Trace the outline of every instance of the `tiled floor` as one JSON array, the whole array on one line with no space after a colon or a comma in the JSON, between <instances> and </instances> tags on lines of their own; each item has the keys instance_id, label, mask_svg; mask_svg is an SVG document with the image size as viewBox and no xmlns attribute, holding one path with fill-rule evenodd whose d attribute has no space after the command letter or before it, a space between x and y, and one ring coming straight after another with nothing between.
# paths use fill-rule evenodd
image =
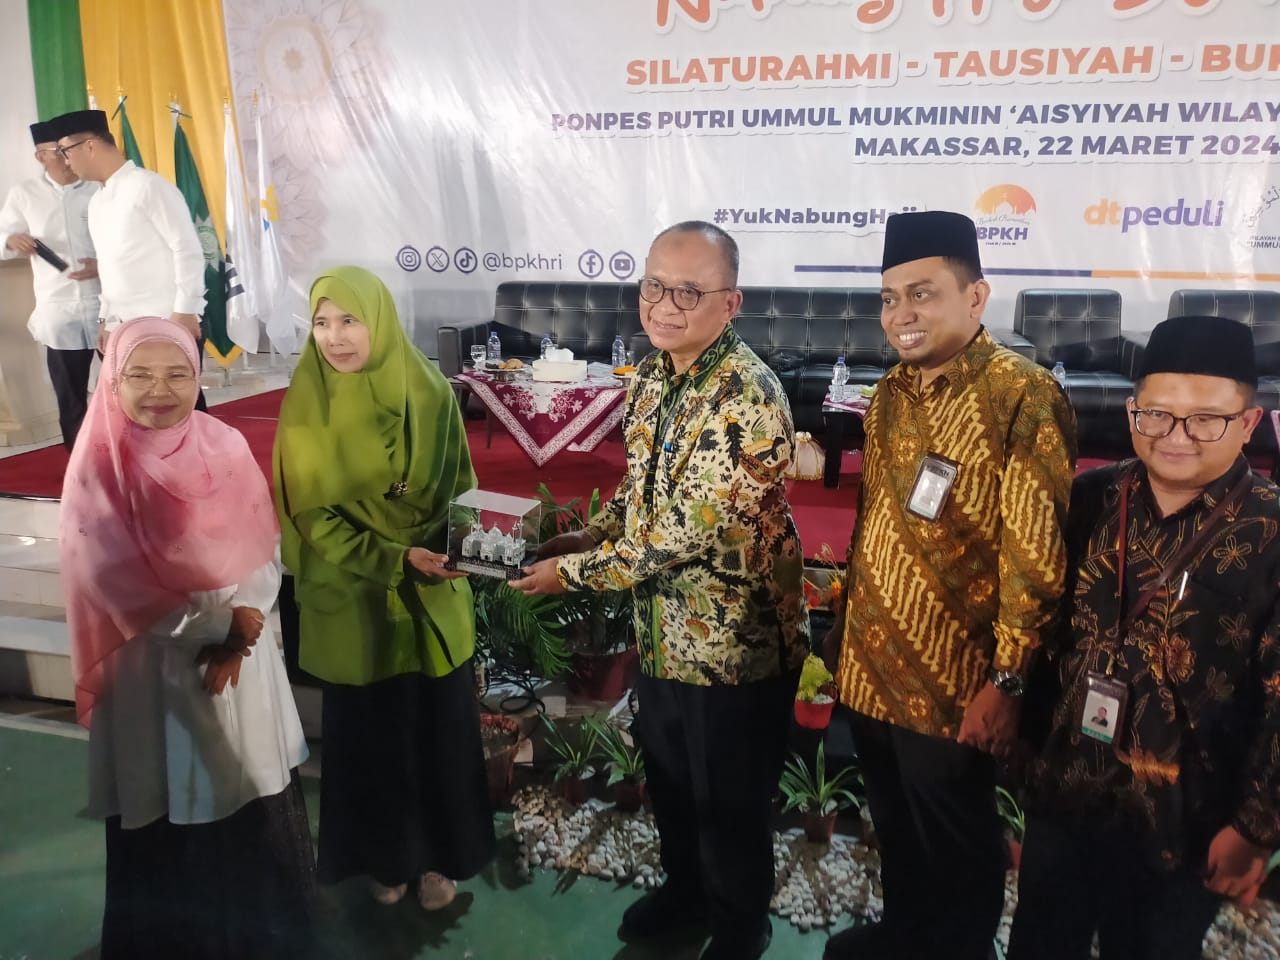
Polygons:
<instances>
[{"instance_id":1,"label":"tiled floor","mask_svg":"<svg viewBox=\"0 0 1280 960\"><path fill-rule=\"evenodd\" d=\"M358 958L480 960L694 960L703 941L686 937L639 946L622 944L615 935L623 911L639 894L632 888L596 879L539 870L529 882L516 877L509 814L499 814L497 824L501 840L498 859L476 878L463 882L453 907L435 914L424 914L411 896L393 908L374 905L358 880L324 890L318 925L321 941L313 960ZM74 733L77 729L35 712L0 718L0 931L0 958L7 960L93 960L96 956L102 909L104 858L102 824L82 816L86 793L87 744ZM774 943L767 956L772 960L818 960L827 934L803 933L774 917ZM318 827L318 780L304 772L303 780L313 831Z\"/></svg>"}]
</instances>

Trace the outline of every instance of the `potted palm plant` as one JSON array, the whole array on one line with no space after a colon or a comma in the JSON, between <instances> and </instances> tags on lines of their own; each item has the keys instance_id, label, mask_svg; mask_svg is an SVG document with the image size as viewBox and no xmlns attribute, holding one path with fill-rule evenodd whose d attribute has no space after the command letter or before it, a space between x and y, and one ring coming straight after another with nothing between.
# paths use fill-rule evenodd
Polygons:
<instances>
[{"instance_id":1,"label":"potted palm plant","mask_svg":"<svg viewBox=\"0 0 1280 960\"><path fill-rule=\"evenodd\" d=\"M840 771L833 777L827 778L824 746L820 741L812 770L802 757L794 752L785 766L778 786L785 799L784 812L796 810L804 814L804 830L807 838L814 843L830 843L839 810L851 807L858 810L862 805L860 772L851 767Z\"/></svg>"},{"instance_id":2,"label":"potted palm plant","mask_svg":"<svg viewBox=\"0 0 1280 960\"><path fill-rule=\"evenodd\" d=\"M564 605L560 596L529 596L509 588L505 581L491 577L473 577L472 584L475 607L477 642L476 663L493 663L500 668L533 673L544 678L556 677L567 669L571 655L565 638Z\"/></svg>"},{"instance_id":3,"label":"potted palm plant","mask_svg":"<svg viewBox=\"0 0 1280 960\"><path fill-rule=\"evenodd\" d=\"M600 751L606 759L609 772L607 785L613 787L616 808L623 812L634 812L639 810L644 801L645 779L643 760L638 747L617 725L599 717L594 717L585 722L594 728Z\"/></svg>"},{"instance_id":4,"label":"potted palm plant","mask_svg":"<svg viewBox=\"0 0 1280 960\"><path fill-rule=\"evenodd\" d=\"M478 697L483 697L491 679L507 681L526 692L514 694L503 701L503 706L514 699L522 706L534 699L536 678L552 678L566 671L569 655L557 597L539 596L530 597L509 588L503 580L491 577L472 577L471 582L474 598L476 633L475 670ZM481 729L491 802L495 808L505 800L510 790L515 759L527 729L502 712L490 712L482 706Z\"/></svg>"},{"instance_id":5,"label":"potted palm plant","mask_svg":"<svg viewBox=\"0 0 1280 960\"><path fill-rule=\"evenodd\" d=\"M566 634L569 649L568 684L571 691L582 698L598 701L617 701L627 689L630 674L638 660L634 634L632 594L630 590L603 592L585 591L564 595L561 599L561 615L567 625ZM595 489L584 507L580 496L561 503L557 501L543 482L536 488L536 495L543 505L541 534L544 541L557 534L582 530L599 511L601 500L599 489Z\"/></svg>"},{"instance_id":6,"label":"potted palm plant","mask_svg":"<svg viewBox=\"0 0 1280 960\"><path fill-rule=\"evenodd\" d=\"M546 742L558 759L552 785L562 797L575 806L587 800L591 778L596 774L597 746L597 733L588 723L579 724L579 736L576 742L549 717L543 713L541 717L545 730Z\"/></svg>"},{"instance_id":7,"label":"potted palm plant","mask_svg":"<svg viewBox=\"0 0 1280 960\"><path fill-rule=\"evenodd\" d=\"M810 654L803 664L795 701L795 717L798 724L806 728L820 730L828 726L835 706L837 690L832 675L820 657Z\"/></svg>"}]
</instances>

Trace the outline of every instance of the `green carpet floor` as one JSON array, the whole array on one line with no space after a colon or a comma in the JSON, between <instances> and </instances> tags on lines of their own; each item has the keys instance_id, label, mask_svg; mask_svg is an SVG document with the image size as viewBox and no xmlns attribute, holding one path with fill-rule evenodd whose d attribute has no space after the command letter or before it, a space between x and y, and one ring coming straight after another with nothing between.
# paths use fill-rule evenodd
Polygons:
<instances>
[{"instance_id":1,"label":"green carpet floor","mask_svg":"<svg viewBox=\"0 0 1280 960\"><path fill-rule=\"evenodd\" d=\"M686 939L625 946L615 936L621 914L639 893L592 878L536 870L532 882L520 881L515 875L509 816L499 816L501 843L498 861L484 874L461 885L461 893L450 910L427 916L410 898L395 907L377 906L354 881L326 891L320 929L322 947L315 960L358 958L478 960L694 960L702 941ZM89 960L96 957L105 876L102 823L81 816L86 796L87 741L0 726L0 960ZM770 960L818 960L826 933L801 934L775 916ZM304 779L313 829L318 825L318 780Z\"/></svg>"}]
</instances>

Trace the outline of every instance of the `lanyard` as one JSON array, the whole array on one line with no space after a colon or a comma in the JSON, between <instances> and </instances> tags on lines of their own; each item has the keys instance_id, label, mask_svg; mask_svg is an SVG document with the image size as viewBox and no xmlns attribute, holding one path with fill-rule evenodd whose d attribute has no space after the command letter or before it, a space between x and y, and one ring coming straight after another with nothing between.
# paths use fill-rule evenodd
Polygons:
<instances>
[{"instance_id":1,"label":"lanyard","mask_svg":"<svg viewBox=\"0 0 1280 960\"><path fill-rule=\"evenodd\" d=\"M651 511L653 507L653 496L656 479L657 466L661 453L674 450L674 444L666 439L674 423L677 428L684 422L687 413L681 409L692 380L686 373L680 384L676 386L671 398L670 406L665 416L661 421L654 436L646 471L643 502L646 508ZM659 410L670 386L670 378L663 384L663 395L659 402Z\"/></svg>"},{"instance_id":2,"label":"lanyard","mask_svg":"<svg viewBox=\"0 0 1280 960\"><path fill-rule=\"evenodd\" d=\"M1247 470L1226 495L1222 498L1192 537L1180 549L1163 569L1158 577L1138 598L1131 609L1124 612L1124 597L1128 536L1128 506L1135 475L1136 468L1128 472L1121 486L1119 506L1117 612L1116 644L1122 644L1129 628L1144 612L1157 593L1179 567L1188 562L1188 570L1198 565L1202 549L1221 525L1228 508L1242 498L1252 484L1251 473ZM1116 655L1112 654L1106 673L1111 676Z\"/></svg>"}]
</instances>

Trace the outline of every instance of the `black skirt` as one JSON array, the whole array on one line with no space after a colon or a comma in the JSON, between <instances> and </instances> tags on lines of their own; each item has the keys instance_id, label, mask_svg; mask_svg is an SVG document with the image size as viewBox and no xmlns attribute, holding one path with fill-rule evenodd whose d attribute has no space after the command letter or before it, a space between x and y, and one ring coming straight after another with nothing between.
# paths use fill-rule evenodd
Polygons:
<instances>
[{"instance_id":1,"label":"black skirt","mask_svg":"<svg viewBox=\"0 0 1280 960\"><path fill-rule=\"evenodd\" d=\"M163 818L138 829L122 829L119 816L106 819L106 892L100 957L104 960L247 960L310 956L316 877L314 856L303 793L295 770L291 784L281 793L250 802L230 816L208 824L176 825Z\"/></svg>"},{"instance_id":2,"label":"black skirt","mask_svg":"<svg viewBox=\"0 0 1280 960\"><path fill-rule=\"evenodd\" d=\"M456 880L477 874L495 856L495 840L471 662L441 678L408 673L366 686L325 684L323 695L318 873L321 881L329 884L356 875L368 875L388 887L405 883L430 870Z\"/></svg>"}]
</instances>

